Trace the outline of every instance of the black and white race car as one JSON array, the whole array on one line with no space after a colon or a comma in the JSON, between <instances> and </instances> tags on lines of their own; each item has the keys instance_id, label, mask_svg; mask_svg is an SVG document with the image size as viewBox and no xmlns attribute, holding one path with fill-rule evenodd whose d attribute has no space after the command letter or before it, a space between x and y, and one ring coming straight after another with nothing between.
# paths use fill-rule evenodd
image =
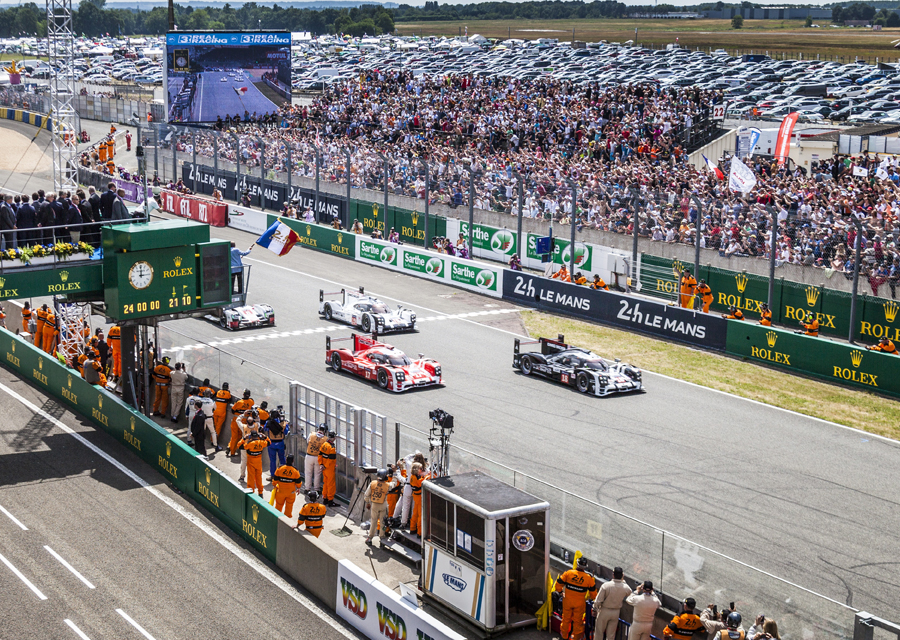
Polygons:
<instances>
[{"instance_id":1,"label":"black and white race car","mask_svg":"<svg viewBox=\"0 0 900 640\"><path fill-rule=\"evenodd\" d=\"M275 327L275 321L274 309L270 305L264 304L239 306L223 309L222 314L219 318L219 322L222 327L233 331L246 328L257 327Z\"/></svg>"},{"instance_id":2,"label":"black and white race car","mask_svg":"<svg viewBox=\"0 0 900 640\"><path fill-rule=\"evenodd\" d=\"M518 369L525 375L540 375L575 388L580 392L601 397L616 393L623 393L643 390L641 369L618 360L609 361L588 350L565 344L564 338L561 334L557 340L542 338L536 341L525 342L515 339L513 367ZM522 345L538 343L542 346L540 352L521 353L520 349Z\"/></svg>"},{"instance_id":3,"label":"black and white race car","mask_svg":"<svg viewBox=\"0 0 900 640\"><path fill-rule=\"evenodd\" d=\"M374 332L380 335L388 332L411 331L416 330L416 313L399 305L395 311L373 296L366 295L362 286L358 292L343 290L329 294L320 289L319 302L319 314L330 320L337 320L360 328L366 333ZM340 297L326 300L326 296Z\"/></svg>"}]
</instances>

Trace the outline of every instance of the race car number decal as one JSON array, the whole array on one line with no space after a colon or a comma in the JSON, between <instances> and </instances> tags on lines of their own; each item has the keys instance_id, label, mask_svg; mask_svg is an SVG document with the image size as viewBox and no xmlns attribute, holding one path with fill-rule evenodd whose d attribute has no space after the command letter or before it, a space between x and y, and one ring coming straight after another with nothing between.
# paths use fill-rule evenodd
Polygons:
<instances>
[{"instance_id":1,"label":"race car number decal","mask_svg":"<svg viewBox=\"0 0 900 640\"><path fill-rule=\"evenodd\" d=\"M569 375L567 374L561 374L561 382L564 383L568 383L569 381Z\"/></svg>"}]
</instances>

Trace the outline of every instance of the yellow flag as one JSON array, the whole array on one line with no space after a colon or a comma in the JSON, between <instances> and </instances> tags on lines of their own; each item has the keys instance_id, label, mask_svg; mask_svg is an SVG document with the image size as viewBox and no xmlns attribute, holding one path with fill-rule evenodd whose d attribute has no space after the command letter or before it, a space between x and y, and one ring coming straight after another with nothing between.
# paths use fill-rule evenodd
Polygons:
<instances>
[{"instance_id":1,"label":"yellow flag","mask_svg":"<svg viewBox=\"0 0 900 640\"><path fill-rule=\"evenodd\" d=\"M275 502L275 490L273 489L271 493L270 499L269 502L270 505L274 506Z\"/></svg>"},{"instance_id":2,"label":"yellow flag","mask_svg":"<svg viewBox=\"0 0 900 640\"><path fill-rule=\"evenodd\" d=\"M549 631L550 627L550 617L552 613L552 600L551 595L553 591L554 583L551 575L548 571L547 577L545 597L544 603L536 613L537 621L537 629Z\"/></svg>"},{"instance_id":3,"label":"yellow flag","mask_svg":"<svg viewBox=\"0 0 900 640\"><path fill-rule=\"evenodd\" d=\"M578 559L582 557L583 553L579 550L577 550L574 555L572 569L577 569L577 565Z\"/></svg>"}]
</instances>

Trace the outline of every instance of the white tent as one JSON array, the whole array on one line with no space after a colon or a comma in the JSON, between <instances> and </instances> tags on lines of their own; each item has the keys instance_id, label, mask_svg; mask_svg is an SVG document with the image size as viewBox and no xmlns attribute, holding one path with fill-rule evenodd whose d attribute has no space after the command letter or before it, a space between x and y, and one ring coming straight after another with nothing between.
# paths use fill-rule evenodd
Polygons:
<instances>
[{"instance_id":1,"label":"white tent","mask_svg":"<svg viewBox=\"0 0 900 640\"><path fill-rule=\"evenodd\" d=\"M93 56L111 55L115 51L111 48L98 45L87 52L88 55Z\"/></svg>"}]
</instances>

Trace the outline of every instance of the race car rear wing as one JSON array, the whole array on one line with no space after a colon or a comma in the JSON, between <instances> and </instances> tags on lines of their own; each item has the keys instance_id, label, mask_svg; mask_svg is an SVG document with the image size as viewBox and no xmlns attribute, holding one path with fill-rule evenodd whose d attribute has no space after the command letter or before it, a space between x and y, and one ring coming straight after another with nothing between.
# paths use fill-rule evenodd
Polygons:
<instances>
[{"instance_id":1,"label":"race car rear wing","mask_svg":"<svg viewBox=\"0 0 900 640\"><path fill-rule=\"evenodd\" d=\"M570 347L564 343L564 334L558 334L557 341L542 337L537 340L527 341L522 341L517 338L514 341L514 356L513 367L519 367L521 358L521 346L532 344L541 344L541 355L548 355L562 351Z\"/></svg>"},{"instance_id":2,"label":"race car rear wing","mask_svg":"<svg viewBox=\"0 0 900 640\"><path fill-rule=\"evenodd\" d=\"M342 288L340 291L334 292L324 292L324 290L320 289L319 296L319 303L324 302L325 296L335 296L340 295L342 300L342 304L346 305L346 290ZM364 295L364 287L359 287L359 293L361 296Z\"/></svg>"},{"instance_id":3,"label":"race car rear wing","mask_svg":"<svg viewBox=\"0 0 900 640\"><path fill-rule=\"evenodd\" d=\"M383 346L387 348L393 348L392 345L378 342L378 336L377 332L373 332L370 337L369 335L352 333L349 337L335 338L326 335L326 350L332 350L332 343L342 341L353 340L353 351L358 351L378 346Z\"/></svg>"}]
</instances>

